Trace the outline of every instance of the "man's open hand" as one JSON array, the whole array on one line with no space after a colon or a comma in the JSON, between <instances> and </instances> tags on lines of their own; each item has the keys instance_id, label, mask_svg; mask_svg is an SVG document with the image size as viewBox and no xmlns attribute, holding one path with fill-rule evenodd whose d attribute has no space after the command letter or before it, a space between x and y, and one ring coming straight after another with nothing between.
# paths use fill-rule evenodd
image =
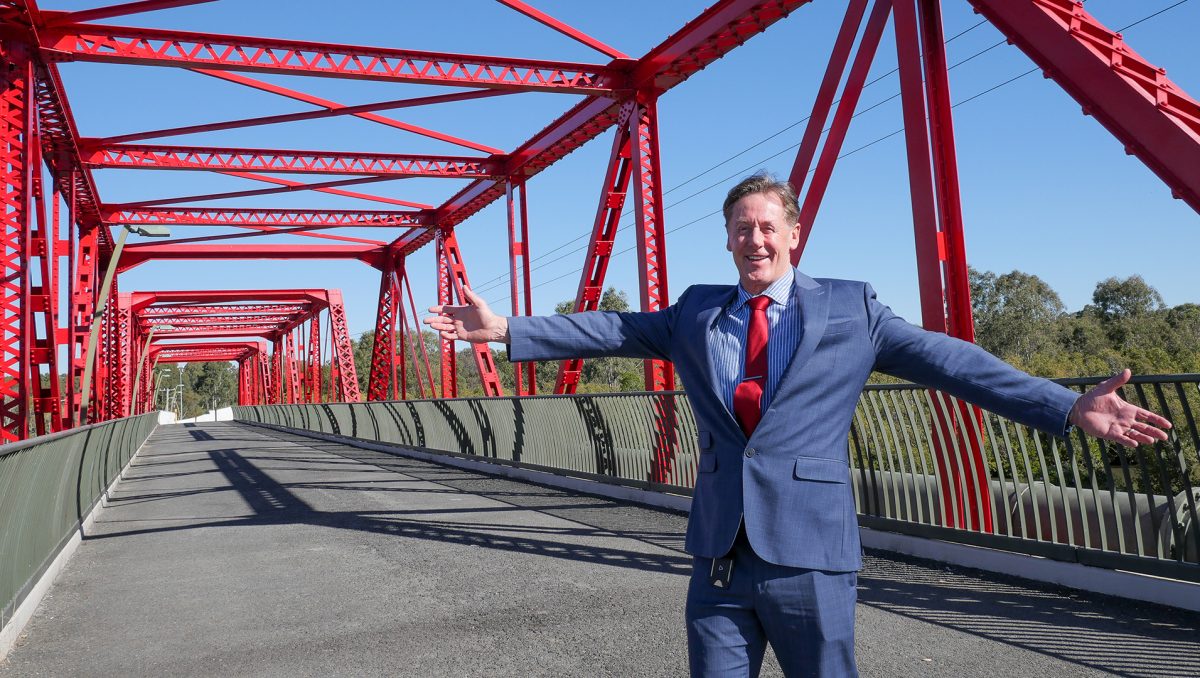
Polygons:
<instances>
[{"instance_id":1,"label":"man's open hand","mask_svg":"<svg viewBox=\"0 0 1200 678\"><path fill-rule=\"evenodd\" d=\"M509 339L507 318L492 313L485 301L464 285L463 294L468 304L459 306L446 305L429 307L429 311L437 315L424 318L423 323L439 333L444 340L461 340L473 343L496 342L508 343Z\"/></svg>"},{"instance_id":2,"label":"man's open hand","mask_svg":"<svg viewBox=\"0 0 1200 678\"><path fill-rule=\"evenodd\" d=\"M1162 416L1134 405L1121 398L1115 391L1130 380L1131 372L1126 368L1120 373L1102 382L1079 398L1069 414L1069 421L1089 435L1118 443L1130 447L1166 440L1168 436L1165 429L1171 429L1171 423Z\"/></svg>"}]
</instances>

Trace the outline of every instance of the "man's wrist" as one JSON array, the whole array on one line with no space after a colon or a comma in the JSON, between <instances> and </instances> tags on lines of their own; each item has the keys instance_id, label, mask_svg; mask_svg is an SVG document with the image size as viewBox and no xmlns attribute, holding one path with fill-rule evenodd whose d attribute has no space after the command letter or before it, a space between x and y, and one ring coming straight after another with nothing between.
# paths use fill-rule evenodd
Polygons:
<instances>
[{"instance_id":1,"label":"man's wrist","mask_svg":"<svg viewBox=\"0 0 1200 678\"><path fill-rule=\"evenodd\" d=\"M510 345L511 341L509 330L508 318L504 317L498 317L498 325L496 329L496 337L493 341Z\"/></svg>"}]
</instances>

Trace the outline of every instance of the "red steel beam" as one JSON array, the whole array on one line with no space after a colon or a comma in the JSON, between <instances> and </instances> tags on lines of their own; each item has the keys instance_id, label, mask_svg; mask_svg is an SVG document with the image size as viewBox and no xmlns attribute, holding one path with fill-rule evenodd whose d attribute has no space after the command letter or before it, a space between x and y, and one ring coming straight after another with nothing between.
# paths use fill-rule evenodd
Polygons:
<instances>
[{"instance_id":1,"label":"red steel beam","mask_svg":"<svg viewBox=\"0 0 1200 678\"><path fill-rule=\"evenodd\" d=\"M600 52L613 59L628 59L628 55L539 10L519 0L497 0L503 4L587 46Z\"/></svg>"},{"instance_id":2,"label":"red steel beam","mask_svg":"<svg viewBox=\"0 0 1200 678\"><path fill-rule=\"evenodd\" d=\"M124 271L151 260L173 261L178 260L250 260L275 259L308 260L359 260L378 269L383 248L371 246L323 246L278 244L268 245L166 245L149 243L126 246L120 261L118 271Z\"/></svg>"},{"instance_id":3,"label":"red steel beam","mask_svg":"<svg viewBox=\"0 0 1200 678\"><path fill-rule=\"evenodd\" d=\"M170 316L175 317L195 315L199 316L217 314L235 315L240 313L251 314L273 313L278 314L289 314L308 310L308 304L237 304L239 305L151 306L140 311L140 317L151 319Z\"/></svg>"},{"instance_id":4,"label":"red steel beam","mask_svg":"<svg viewBox=\"0 0 1200 678\"><path fill-rule=\"evenodd\" d=\"M55 12L47 11L42 13L47 25L53 25L77 23L160 10L207 3L216 0L141 0L91 9L71 12Z\"/></svg>"},{"instance_id":5,"label":"red steel beam","mask_svg":"<svg viewBox=\"0 0 1200 678\"><path fill-rule=\"evenodd\" d=\"M100 143L123 143L149 139L214 131L319 119L344 115L358 115L377 111L398 109L511 94L511 92L492 90L478 90L465 92L394 100L350 106L327 102L320 110L246 118L117 135L95 140ZM379 120L390 120L381 116Z\"/></svg>"},{"instance_id":6,"label":"red steel beam","mask_svg":"<svg viewBox=\"0 0 1200 678\"><path fill-rule=\"evenodd\" d=\"M1082 106L1085 113L1094 117L1125 146L1126 152L1136 156L1166 183L1175 196L1200 213L1200 104L1167 78L1166 71L1151 64L1124 43L1121 35L1106 28L1085 10L1083 4L1069 0L969 0L973 6Z\"/></svg>"},{"instance_id":7,"label":"red steel beam","mask_svg":"<svg viewBox=\"0 0 1200 678\"><path fill-rule=\"evenodd\" d=\"M211 69L189 69L194 72L307 103L328 108L342 106L340 104L309 94L239 74ZM482 144L425 128L367 112L351 114L356 117L383 125L491 154L499 154L503 151Z\"/></svg>"},{"instance_id":8,"label":"red steel beam","mask_svg":"<svg viewBox=\"0 0 1200 678\"><path fill-rule=\"evenodd\" d=\"M432 224L432 213L425 211L349 210L318 209L300 210L262 208L208 208L204 207L128 208L117 205L104 206L102 211L104 223L137 225L158 224L177 226L228 226L245 227L268 226L291 227L317 226L336 227L388 227Z\"/></svg>"},{"instance_id":9,"label":"red steel beam","mask_svg":"<svg viewBox=\"0 0 1200 678\"><path fill-rule=\"evenodd\" d=\"M86 166L100 168L249 171L262 171L275 173L350 174L366 174L382 176L450 178L456 179L498 176L504 159L449 156L325 151L156 145L101 145L85 152L83 161Z\"/></svg>"},{"instance_id":10,"label":"red steel beam","mask_svg":"<svg viewBox=\"0 0 1200 678\"><path fill-rule=\"evenodd\" d=\"M123 26L76 24L48 27L43 33L41 45L55 61L86 61L180 67L198 67L227 70L489 88L519 91L540 91L579 94L607 94L623 88L627 79L621 70L598 64L485 56L359 46Z\"/></svg>"},{"instance_id":11,"label":"red steel beam","mask_svg":"<svg viewBox=\"0 0 1200 678\"><path fill-rule=\"evenodd\" d=\"M382 203L418 209L433 209L432 205L399 199L343 190L338 188L322 187L308 185L302 190L312 190L318 192ZM306 185L296 181L247 172L218 172L225 175L283 186L301 187Z\"/></svg>"},{"instance_id":12,"label":"red steel beam","mask_svg":"<svg viewBox=\"0 0 1200 678\"><path fill-rule=\"evenodd\" d=\"M206 201L245 197L251 197L335 187L398 180L393 176L368 176L319 182L308 184L278 181L283 185L274 188L252 189L237 191L165 198L125 203L117 207L150 207L186 201Z\"/></svg>"}]
</instances>

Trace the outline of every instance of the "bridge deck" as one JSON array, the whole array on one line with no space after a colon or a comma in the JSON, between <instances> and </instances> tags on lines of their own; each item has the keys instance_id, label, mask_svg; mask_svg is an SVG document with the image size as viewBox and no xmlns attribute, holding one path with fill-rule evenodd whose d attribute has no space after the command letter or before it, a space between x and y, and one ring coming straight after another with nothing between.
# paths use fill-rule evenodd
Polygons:
<instances>
[{"instance_id":1,"label":"bridge deck","mask_svg":"<svg viewBox=\"0 0 1200 678\"><path fill-rule=\"evenodd\" d=\"M681 549L686 517L237 424L161 427L144 448L7 660L0 664L0 676L35 675L598 675L681 675L687 671L681 608L691 559ZM1200 675L1200 620L1168 609L1073 595L1012 580L873 553L860 579L858 652L863 676L1126 675ZM763 675L779 675L770 657Z\"/></svg>"}]
</instances>

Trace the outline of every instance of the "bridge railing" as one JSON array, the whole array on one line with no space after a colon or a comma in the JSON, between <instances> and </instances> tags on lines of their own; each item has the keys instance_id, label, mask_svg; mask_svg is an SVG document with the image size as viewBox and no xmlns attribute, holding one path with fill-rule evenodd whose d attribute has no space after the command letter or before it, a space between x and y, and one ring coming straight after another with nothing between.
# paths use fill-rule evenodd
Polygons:
<instances>
[{"instance_id":1,"label":"bridge railing","mask_svg":"<svg viewBox=\"0 0 1200 678\"><path fill-rule=\"evenodd\" d=\"M1126 398L1165 415L1174 425L1168 441L1131 450L1075 432L1065 439L1039 433L996 415L965 406L954 398L910 384L868 386L860 399L847 443L852 488L861 522L864 526L1107 567L1200 582L1200 375L1137 376L1123 391ZM696 428L685 393L669 392L239 407L233 411L237 419L407 446L653 490L689 495L694 485L697 456ZM658 412L674 412L669 432L675 448L666 464L656 452ZM956 512L966 503L991 519L964 530ZM1082 392L1100 378L1060 381ZM962 464L962 456L976 456L980 464Z\"/></svg>"},{"instance_id":2,"label":"bridge railing","mask_svg":"<svg viewBox=\"0 0 1200 678\"><path fill-rule=\"evenodd\" d=\"M80 532L83 522L124 467L157 426L158 412L96 424L0 446L0 629L6 627L16 610L65 546Z\"/></svg>"}]
</instances>

